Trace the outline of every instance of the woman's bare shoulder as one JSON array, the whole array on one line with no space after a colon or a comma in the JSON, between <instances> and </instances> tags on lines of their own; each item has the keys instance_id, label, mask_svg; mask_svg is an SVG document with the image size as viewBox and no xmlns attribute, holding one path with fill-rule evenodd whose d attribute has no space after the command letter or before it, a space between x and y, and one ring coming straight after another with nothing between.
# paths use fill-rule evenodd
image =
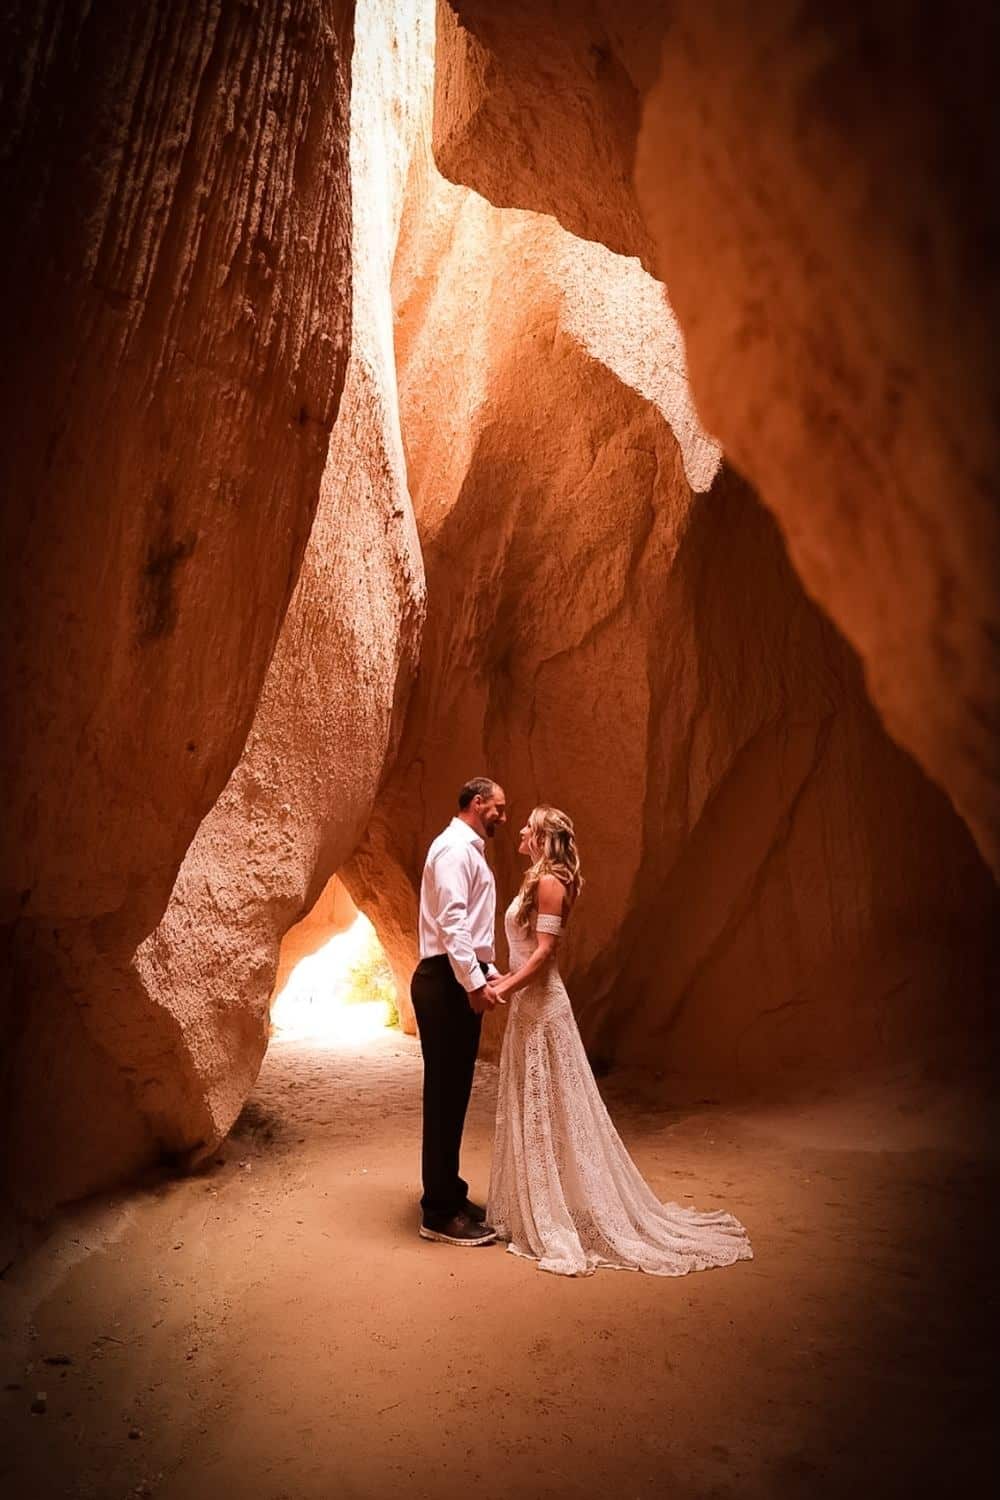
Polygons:
<instances>
[{"instance_id":1,"label":"woman's bare shoulder","mask_svg":"<svg viewBox=\"0 0 1000 1500\"><path fill-rule=\"evenodd\" d=\"M549 914L561 914L566 903L567 894L565 885L559 878L549 872L540 876L537 892L538 909Z\"/></svg>"}]
</instances>

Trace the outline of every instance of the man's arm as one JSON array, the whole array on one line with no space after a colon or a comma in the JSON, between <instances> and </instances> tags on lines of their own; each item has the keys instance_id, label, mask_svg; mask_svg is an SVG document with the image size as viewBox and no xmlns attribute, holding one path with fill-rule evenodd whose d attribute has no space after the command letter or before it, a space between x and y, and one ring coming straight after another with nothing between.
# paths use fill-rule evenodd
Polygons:
<instances>
[{"instance_id":1,"label":"man's arm","mask_svg":"<svg viewBox=\"0 0 1000 1500\"><path fill-rule=\"evenodd\" d=\"M490 1002L486 995L482 967L476 955L468 920L468 895L470 875L469 852L459 845L442 849L434 862L433 871L434 902L431 914L438 927L455 977L469 995L473 1008L481 1012ZM480 1006L475 1003L473 997L483 1002Z\"/></svg>"}]
</instances>

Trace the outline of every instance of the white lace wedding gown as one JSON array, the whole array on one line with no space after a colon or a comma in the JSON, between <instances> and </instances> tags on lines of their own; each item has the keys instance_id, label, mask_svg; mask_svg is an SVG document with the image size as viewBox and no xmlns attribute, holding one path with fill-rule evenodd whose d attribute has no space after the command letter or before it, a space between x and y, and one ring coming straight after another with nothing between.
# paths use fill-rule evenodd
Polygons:
<instances>
[{"instance_id":1,"label":"white lace wedding gown","mask_svg":"<svg viewBox=\"0 0 1000 1500\"><path fill-rule=\"evenodd\" d=\"M602 1266L673 1276L753 1258L747 1232L737 1219L725 1212L702 1212L657 1200L632 1162L604 1106L584 1050L567 993L554 958L530 984L512 993L500 1064L497 1114L487 1218L511 1252L537 1260L541 1269L564 1275L585 1275ZM504 916L512 971L520 967L535 949L535 932L515 923L516 897ZM540 930L559 931L559 918L536 917Z\"/></svg>"}]
</instances>

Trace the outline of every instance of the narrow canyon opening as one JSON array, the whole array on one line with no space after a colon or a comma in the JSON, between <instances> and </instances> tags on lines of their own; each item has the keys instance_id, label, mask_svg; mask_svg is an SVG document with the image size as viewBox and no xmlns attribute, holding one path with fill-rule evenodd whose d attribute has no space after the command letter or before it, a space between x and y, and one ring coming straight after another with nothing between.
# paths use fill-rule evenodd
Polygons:
<instances>
[{"instance_id":1,"label":"narrow canyon opening","mask_svg":"<svg viewBox=\"0 0 1000 1500\"><path fill-rule=\"evenodd\" d=\"M3 19L0 168L16 231L2 245L9 353L1 368L3 784L10 789L0 862L0 1117L4 1133L2 1265L12 1343L0 1476L33 1493L258 1494L326 1497L335 1472L352 1493L535 1496L600 1492L757 1497L916 1493L928 1474L971 1477L984 1443L987 1342L974 1305L990 1274L1000 817L996 375L991 8L754 5L652 0L161 0L13 0ZM522 878L513 831L543 799L573 814L588 882L561 954L576 1017L615 1118L659 1194L739 1211L756 1245L754 1266L677 1293L611 1276L551 1292L510 1263L457 1266L416 1244L421 1056L410 1000L422 859L471 774L503 781L511 823L490 851L502 909ZM478 1192L485 1191L503 1013L486 1022L466 1145Z\"/></svg>"},{"instance_id":2,"label":"narrow canyon opening","mask_svg":"<svg viewBox=\"0 0 1000 1500\"><path fill-rule=\"evenodd\" d=\"M343 882L335 875L331 877L311 911L287 932L282 940L274 989L270 1004L270 1041L307 1041L319 1046L347 1042L363 1042L400 1023L395 980L373 924L354 904Z\"/></svg>"}]
</instances>

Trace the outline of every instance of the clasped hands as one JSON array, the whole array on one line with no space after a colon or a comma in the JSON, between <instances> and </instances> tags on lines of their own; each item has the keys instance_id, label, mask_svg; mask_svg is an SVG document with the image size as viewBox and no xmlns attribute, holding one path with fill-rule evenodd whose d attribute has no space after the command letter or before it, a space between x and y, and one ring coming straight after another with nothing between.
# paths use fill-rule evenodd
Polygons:
<instances>
[{"instance_id":1,"label":"clasped hands","mask_svg":"<svg viewBox=\"0 0 1000 1500\"><path fill-rule=\"evenodd\" d=\"M498 974L491 977L483 987L469 993L469 1003L475 1013L482 1016L487 1010L492 1010L498 1005L506 1005L506 999L496 992L496 985L504 976Z\"/></svg>"}]
</instances>

